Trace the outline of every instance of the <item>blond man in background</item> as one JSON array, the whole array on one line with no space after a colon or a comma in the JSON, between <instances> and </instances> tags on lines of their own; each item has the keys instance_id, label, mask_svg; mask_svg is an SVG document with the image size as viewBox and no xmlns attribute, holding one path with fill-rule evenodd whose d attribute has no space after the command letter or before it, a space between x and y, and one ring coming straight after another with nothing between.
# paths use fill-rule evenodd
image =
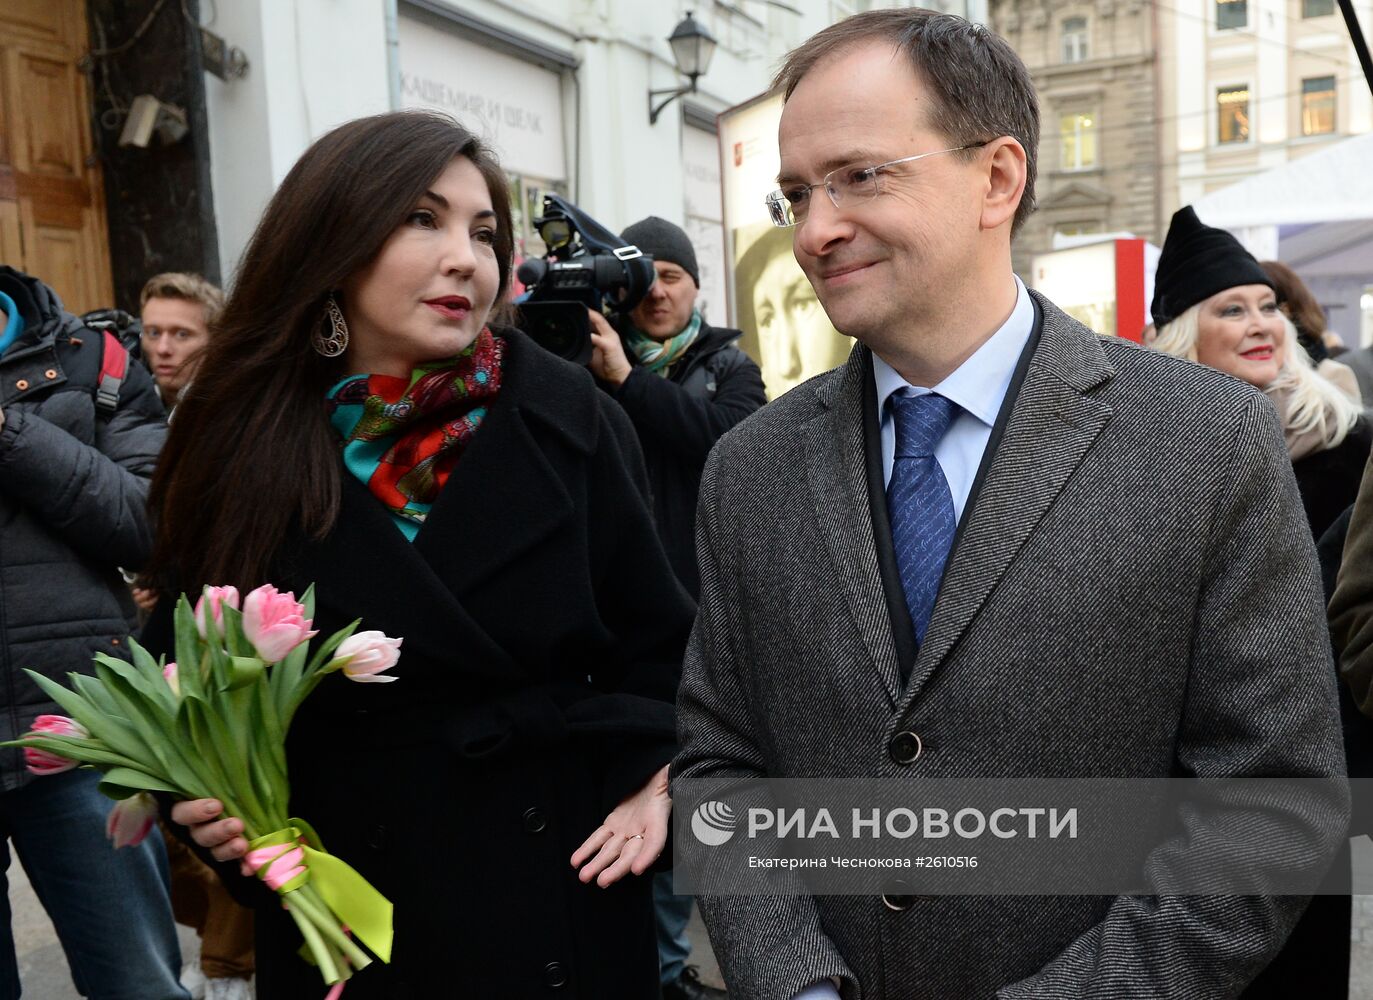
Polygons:
<instances>
[{"instance_id":1,"label":"blond man in background","mask_svg":"<svg viewBox=\"0 0 1373 1000\"><path fill-rule=\"evenodd\" d=\"M169 272L155 275L145 284L140 297L140 316L142 327L142 348L145 361L154 376L164 405L170 414L181 392L193 377L201 355L209 343L211 327L217 319L225 301L223 292L200 275L191 273Z\"/></svg>"}]
</instances>

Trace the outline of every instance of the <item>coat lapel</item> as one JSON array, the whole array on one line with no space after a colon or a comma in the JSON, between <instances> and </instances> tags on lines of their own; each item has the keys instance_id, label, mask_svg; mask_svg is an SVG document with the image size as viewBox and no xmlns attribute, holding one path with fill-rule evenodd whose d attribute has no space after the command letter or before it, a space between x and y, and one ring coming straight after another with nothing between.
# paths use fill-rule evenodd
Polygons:
<instances>
[{"instance_id":1,"label":"coat lapel","mask_svg":"<svg viewBox=\"0 0 1373 1000\"><path fill-rule=\"evenodd\" d=\"M1097 335L1069 318L1037 295L1044 315L1043 332L1008 423L945 572L926 637L913 668L910 683L900 699L904 713L968 629L984 603L1055 502L1112 414L1110 406L1088 393L1114 375Z\"/></svg>"},{"instance_id":2,"label":"coat lapel","mask_svg":"<svg viewBox=\"0 0 1373 1000\"><path fill-rule=\"evenodd\" d=\"M323 542L306 542L289 566L292 578L305 584L316 583L320 606L342 622L362 617L361 628L378 630L405 640L405 652L417 654L408 660L407 667L417 659L453 665L456 670L504 680L517 675L517 667L489 635L472 619L426 561L392 523L391 516L363 484L343 470L339 516L331 534Z\"/></svg>"},{"instance_id":3,"label":"coat lapel","mask_svg":"<svg viewBox=\"0 0 1373 1000\"><path fill-rule=\"evenodd\" d=\"M839 584L893 707L901 690L899 665L886 603L874 536L866 474L862 411L865 370L862 350L854 350L845 365L815 390L825 409L802 426L801 432L814 511Z\"/></svg>"}]
</instances>

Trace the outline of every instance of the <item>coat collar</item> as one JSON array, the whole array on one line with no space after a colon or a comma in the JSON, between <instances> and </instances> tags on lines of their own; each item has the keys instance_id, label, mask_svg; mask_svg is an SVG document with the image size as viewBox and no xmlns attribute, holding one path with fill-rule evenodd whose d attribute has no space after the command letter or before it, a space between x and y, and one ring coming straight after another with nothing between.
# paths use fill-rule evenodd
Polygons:
<instances>
[{"instance_id":1,"label":"coat collar","mask_svg":"<svg viewBox=\"0 0 1373 1000\"><path fill-rule=\"evenodd\" d=\"M363 617L363 626L405 638L407 648L441 663L458 663L462 670L507 679L521 676L518 666L464 609L462 597L480 585L492 584L500 569L565 526L576 513L565 479L569 466L596 449L600 431L595 391L587 372L551 356L518 331L499 331L508 341L502 390L449 479L414 542L407 541L365 485L343 469L340 517L326 541L304 543L288 569L294 582L318 582L319 601L343 621Z\"/></svg>"},{"instance_id":2,"label":"coat collar","mask_svg":"<svg viewBox=\"0 0 1373 1000\"><path fill-rule=\"evenodd\" d=\"M869 376L863 350L855 350L844 366L816 381L813 392L823 409L801 428L814 509L843 593L874 664L895 705L906 710L970 626L986 600L1058 496L1110 416L1111 408L1091 394L1114 375L1098 335L1065 315L1037 293L1031 292L1042 312L1042 330L1020 390L1002 438L964 520L956 547L951 553L929 628L904 692L876 549L864 457L862 401Z\"/></svg>"}]
</instances>

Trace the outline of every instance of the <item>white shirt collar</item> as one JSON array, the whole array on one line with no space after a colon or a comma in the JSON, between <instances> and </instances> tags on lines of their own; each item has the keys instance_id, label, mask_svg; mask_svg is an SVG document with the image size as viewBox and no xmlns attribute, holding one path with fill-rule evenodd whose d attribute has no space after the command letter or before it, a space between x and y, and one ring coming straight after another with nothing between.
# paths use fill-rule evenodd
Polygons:
<instances>
[{"instance_id":1,"label":"white shirt collar","mask_svg":"<svg viewBox=\"0 0 1373 1000\"><path fill-rule=\"evenodd\" d=\"M987 341L957 369L932 389L910 386L900 374L879 356L873 354L874 374L879 414L884 414L887 399L897 391L909 388L916 394L935 392L949 399L989 427L994 424L1021 353L1033 330L1034 308L1025 286L1018 276L1013 275L1017 290L1016 303L1009 317Z\"/></svg>"}]
</instances>

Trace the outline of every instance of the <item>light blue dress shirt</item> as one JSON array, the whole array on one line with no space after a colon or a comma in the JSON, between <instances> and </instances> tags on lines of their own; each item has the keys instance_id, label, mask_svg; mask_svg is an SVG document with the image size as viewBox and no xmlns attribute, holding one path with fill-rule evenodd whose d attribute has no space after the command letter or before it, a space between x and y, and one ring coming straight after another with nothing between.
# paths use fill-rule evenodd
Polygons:
<instances>
[{"instance_id":1,"label":"light blue dress shirt","mask_svg":"<svg viewBox=\"0 0 1373 1000\"><path fill-rule=\"evenodd\" d=\"M794 1000L840 1000L840 994L830 980L824 980L806 987L792 999Z\"/></svg>"},{"instance_id":2,"label":"light blue dress shirt","mask_svg":"<svg viewBox=\"0 0 1373 1000\"><path fill-rule=\"evenodd\" d=\"M874 376L881 427L881 445L884 481L889 486L894 465L895 423L888 401L896 392L919 395L935 392L955 402L961 409L936 448L935 456L949 483L957 519L961 519L991 433L1021 354L1033 331L1034 311L1028 292L1018 276L1013 276L1017 291L1016 303L1008 319L972 356L933 389L910 386L897 371L874 353Z\"/></svg>"}]
</instances>

